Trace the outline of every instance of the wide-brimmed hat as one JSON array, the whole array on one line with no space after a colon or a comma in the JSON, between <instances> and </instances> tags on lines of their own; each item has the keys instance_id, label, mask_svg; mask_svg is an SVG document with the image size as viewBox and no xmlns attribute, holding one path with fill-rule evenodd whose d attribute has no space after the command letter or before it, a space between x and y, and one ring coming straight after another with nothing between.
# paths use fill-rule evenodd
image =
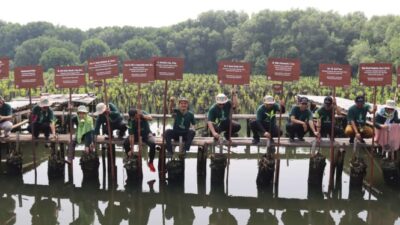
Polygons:
<instances>
[{"instance_id":1,"label":"wide-brimmed hat","mask_svg":"<svg viewBox=\"0 0 400 225\"><path fill-rule=\"evenodd\" d=\"M94 115L99 115L105 112L107 108L105 104L103 103L98 103L96 106L96 113L95 111Z\"/></svg>"},{"instance_id":2,"label":"wide-brimmed hat","mask_svg":"<svg viewBox=\"0 0 400 225\"><path fill-rule=\"evenodd\" d=\"M82 105L81 105L77 108L77 112L80 113L88 113L88 110L86 106Z\"/></svg>"},{"instance_id":3,"label":"wide-brimmed hat","mask_svg":"<svg viewBox=\"0 0 400 225\"><path fill-rule=\"evenodd\" d=\"M274 104L275 102L273 97L269 95L265 95L267 96L264 96L263 100L264 104Z\"/></svg>"},{"instance_id":4,"label":"wide-brimmed hat","mask_svg":"<svg viewBox=\"0 0 400 225\"><path fill-rule=\"evenodd\" d=\"M51 104L47 96L42 96L40 99L39 104L38 102L39 107L49 107Z\"/></svg>"},{"instance_id":5,"label":"wide-brimmed hat","mask_svg":"<svg viewBox=\"0 0 400 225\"><path fill-rule=\"evenodd\" d=\"M396 102L393 100L387 100L385 106L383 107L390 109L395 109L396 107Z\"/></svg>"},{"instance_id":6,"label":"wide-brimmed hat","mask_svg":"<svg viewBox=\"0 0 400 225\"><path fill-rule=\"evenodd\" d=\"M228 102L228 99L226 95L222 93L221 93L219 94L215 97L215 99L217 104L224 104Z\"/></svg>"},{"instance_id":7,"label":"wide-brimmed hat","mask_svg":"<svg viewBox=\"0 0 400 225\"><path fill-rule=\"evenodd\" d=\"M188 103L189 103L189 99L186 97L181 95L178 100L178 103L182 102L180 101L184 101Z\"/></svg>"}]
</instances>

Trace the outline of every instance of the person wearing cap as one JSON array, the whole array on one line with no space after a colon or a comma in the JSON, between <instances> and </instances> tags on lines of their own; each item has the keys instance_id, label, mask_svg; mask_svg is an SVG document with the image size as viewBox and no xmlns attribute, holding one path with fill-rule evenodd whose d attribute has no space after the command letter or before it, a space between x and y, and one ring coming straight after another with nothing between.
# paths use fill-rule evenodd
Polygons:
<instances>
[{"instance_id":1,"label":"person wearing cap","mask_svg":"<svg viewBox=\"0 0 400 225\"><path fill-rule=\"evenodd\" d=\"M86 106L82 105L80 105L77 110L78 115L72 118L72 122L76 127L76 134L75 138L70 145L70 147L68 151L68 162L71 162L74 157L75 148L76 144L80 144L83 142L85 146L85 153L88 153L93 150L93 142L94 138L93 131L94 128L93 123L93 119L92 117L88 115L88 110Z\"/></svg>"},{"instance_id":2,"label":"person wearing cap","mask_svg":"<svg viewBox=\"0 0 400 225\"><path fill-rule=\"evenodd\" d=\"M355 99L355 104L349 108L347 116L348 124L345 129L345 135L350 137L349 143L354 143L354 138L357 138L361 143L365 143L364 138L372 138L373 134L373 128L367 125L367 118L366 116L368 112L372 114L376 112L376 105L373 109L370 104L366 104L364 96L357 96Z\"/></svg>"},{"instance_id":3,"label":"person wearing cap","mask_svg":"<svg viewBox=\"0 0 400 225\"><path fill-rule=\"evenodd\" d=\"M300 141L304 141L304 135L311 130L316 137L319 137L319 133L316 130L314 126L312 113L308 108L309 99L303 96L300 100L300 105L294 106L291 111L289 115L289 121L287 125L286 126L286 130L289 134L290 139L288 141L293 142L296 135Z\"/></svg>"},{"instance_id":4,"label":"person wearing cap","mask_svg":"<svg viewBox=\"0 0 400 225\"><path fill-rule=\"evenodd\" d=\"M122 140L124 136L127 129L126 123L125 122L120 112L116 106L110 102L108 107L103 103L98 103L96 106L96 112L93 114L97 117L95 125L95 135L99 135L100 133L100 129L102 126L103 135L107 136L108 138L107 121L106 115L107 116L108 115L110 120L111 136L114 130L118 130L118 138Z\"/></svg>"},{"instance_id":5,"label":"person wearing cap","mask_svg":"<svg viewBox=\"0 0 400 225\"><path fill-rule=\"evenodd\" d=\"M234 110L238 107L238 101L236 93L233 93L232 101L228 99L226 95L221 93L216 96L216 103L209 109L208 114L208 118L207 125L210 130L213 137L218 140L221 132L225 132L224 135L227 140L230 140L229 133L230 122L232 122L232 128L231 132L233 136L239 131L241 127L239 123L230 119L229 116L230 116L231 108Z\"/></svg>"},{"instance_id":6,"label":"person wearing cap","mask_svg":"<svg viewBox=\"0 0 400 225\"><path fill-rule=\"evenodd\" d=\"M260 142L260 133L264 137L269 139L273 141L272 137L276 137L282 133L276 125L276 115L278 112L285 113L285 108L283 100L280 104L275 102L273 97L267 94L263 99L263 104L259 106L256 112L256 120L252 121L250 124L251 129L253 133L253 139L252 144L256 144Z\"/></svg>"},{"instance_id":7,"label":"person wearing cap","mask_svg":"<svg viewBox=\"0 0 400 225\"><path fill-rule=\"evenodd\" d=\"M324 104L323 107L319 108L314 114L314 118L316 118L317 122L317 131L321 136L322 137L327 137L328 133L330 137L331 132L332 120L332 112L333 112L338 115L341 114L341 108L336 105L336 101L330 96L326 96L324 100ZM344 134L341 128L335 126L334 129L334 137L340 134Z\"/></svg>"},{"instance_id":8,"label":"person wearing cap","mask_svg":"<svg viewBox=\"0 0 400 225\"><path fill-rule=\"evenodd\" d=\"M4 136L5 138L9 137L9 135L12 129L13 123L11 122L12 118L12 108L9 104L5 102L4 98L1 95L0 97L0 130L4 130Z\"/></svg>"},{"instance_id":9,"label":"person wearing cap","mask_svg":"<svg viewBox=\"0 0 400 225\"><path fill-rule=\"evenodd\" d=\"M148 166L152 172L156 172L153 162L155 155L155 138L150 130L150 126L148 121L152 121L152 116L147 113L148 112L143 111L139 112L136 108L131 108L128 113L129 115L128 126L128 130L129 136L125 140L123 145L125 151L128 156L132 156L133 152L133 148L134 144L138 142L139 138L138 125L138 121L140 117L140 133L142 140L149 148L149 157Z\"/></svg>"},{"instance_id":10,"label":"person wearing cap","mask_svg":"<svg viewBox=\"0 0 400 225\"><path fill-rule=\"evenodd\" d=\"M180 135L185 143L183 149L185 152L189 151L192 142L195 135L195 130L190 128L194 126L195 122L194 113L188 110L189 105L189 101L186 97L180 96L178 102L179 108L173 109L175 99L173 98L170 99L170 112L174 120L173 129L167 129L165 133L166 146L168 155L171 156L173 154L172 139L178 142Z\"/></svg>"},{"instance_id":11,"label":"person wearing cap","mask_svg":"<svg viewBox=\"0 0 400 225\"><path fill-rule=\"evenodd\" d=\"M30 123L28 127L28 131L33 134L33 138L38 138L40 133L43 132L46 139L49 139L50 133L52 134L52 138L55 138L55 125L56 119L52 110L50 107L50 102L47 96L42 96L39 101L38 105L34 106L32 110L32 112L30 116Z\"/></svg>"}]
</instances>

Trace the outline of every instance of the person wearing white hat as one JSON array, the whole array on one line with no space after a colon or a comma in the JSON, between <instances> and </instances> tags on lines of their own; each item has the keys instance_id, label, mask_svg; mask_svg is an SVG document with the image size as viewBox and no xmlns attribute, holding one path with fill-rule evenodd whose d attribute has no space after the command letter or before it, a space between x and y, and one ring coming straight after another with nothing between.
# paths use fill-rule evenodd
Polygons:
<instances>
[{"instance_id":1,"label":"person wearing white hat","mask_svg":"<svg viewBox=\"0 0 400 225\"><path fill-rule=\"evenodd\" d=\"M52 110L50 107L50 102L47 96L42 96L39 101L38 105L34 106L32 110L32 112L30 116L30 123L28 127L28 131L32 133L33 131L33 134L34 138L38 138L41 131L42 132L43 132L46 139L49 139L50 133L52 134L52 138L55 138L55 125L56 119Z\"/></svg>"},{"instance_id":2,"label":"person wearing white hat","mask_svg":"<svg viewBox=\"0 0 400 225\"><path fill-rule=\"evenodd\" d=\"M174 98L170 98L170 112L174 120L173 129L167 129L165 133L166 147L168 156L172 156L173 153L172 140L178 141L180 136L181 136L184 142L183 150L185 152L189 151L192 142L195 135L195 130L191 129L195 124L195 120L194 113L188 110L189 106L189 99L181 95L178 100L178 108L173 108L174 104Z\"/></svg>"},{"instance_id":3,"label":"person wearing white hat","mask_svg":"<svg viewBox=\"0 0 400 225\"><path fill-rule=\"evenodd\" d=\"M273 97L267 94L263 99L263 104L259 106L256 112L256 120L252 121L250 124L251 129L253 133L253 139L252 143L257 145L260 141L260 133L264 137L269 139L273 141L272 137L276 137L281 134L276 124L276 114L280 112L285 114L285 106L283 100L280 104L276 103Z\"/></svg>"},{"instance_id":4,"label":"person wearing white hat","mask_svg":"<svg viewBox=\"0 0 400 225\"><path fill-rule=\"evenodd\" d=\"M93 135L93 128L94 130L93 123L93 118L88 115L88 110L86 106L82 105L80 105L77 110L77 114L79 115L72 118L72 122L76 127L75 139L72 142L69 147L68 152L68 162L70 163L74 157L75 149L76 144L80 144L83 142L85 146L85 153L88 153L93 150Z\"/></svg>"},{"instance_id":5,"label":"person wearing white hat","mask_svg":"<svg viewBox=\"0 0 400 225\"><path fill-rule=\"evenodd\" d=\"M11 122L12 118L12 107L7 103L5 103L4 99L1 95L0 97L0 130L4 130L4 136L5 138L9 137L9 135L12 129L13 123Z\"/></svg>"},{"instance_id":6,"label":"person wearing white hat","mask_svg":"<svg viewBox=\"0 0 400 225\"><path fill-rule=\"evenodd\" d=\"M112 134L114 130L118 130L118 138L122 140L125 135L125 133L127 129L126 123L117 107L113 104L111 103L110 102L108 107L103 103L98 103L96 106L96 111L93 115L97 116L94 132L96 136L100 134L100 129L102 126L103 135L107 136L108 134L106 121L106 115L108 114L110 120L111 134Z\"/></svg>"},{"instance_id":7,"label":"person wearing white hat","mask_svg":"<svg viewBox=\"0 0 400 225\"><path fill-rule=\"evenodd\" d=\"M218 94L215 99L216 103L209 109L208 114L208 120L207 125L211 132L211 134L215 139L219 140L220 134L222 132L224 132L224 135L227 140L230 140L229 133L229 125L232 121L232 129L231 131L232 135L236 135L238 131L239 131L241 127L239 123L235 121L229 119L231 108L234 110L238 107L238 99L236 93L233 92L233 96L232 101L228 99L226 95L222 93Z\"/></svg>"},{"instance_id":8,"label":"person wearing white hat","mask_svg":"<svg viewBox=\"0 0 400 225\"><path fill-rule=\"evenodd\" d=\"M388 124L396 123L400 123L400 118L399 120L398 112L396 109L396 102L393 100L387 100L386 103L383 108L382 108L378 111L377 111L375 119L375 127L378 129L386 128L390 125Z\"/></svg>"}]
</instances>

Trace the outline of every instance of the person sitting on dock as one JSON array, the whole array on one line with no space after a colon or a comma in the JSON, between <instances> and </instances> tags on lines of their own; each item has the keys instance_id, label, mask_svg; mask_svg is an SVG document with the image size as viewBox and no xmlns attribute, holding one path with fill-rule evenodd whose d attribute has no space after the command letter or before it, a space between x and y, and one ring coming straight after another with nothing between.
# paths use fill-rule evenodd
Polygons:
<instances>
[{"instance_id":1,"label":"person sitting on dock","mask_svg":"<svg viewBox=\"0 0 400 225\"><path fill-rule=\"evenodd\" d=\"M32 112L30 116L30 123L27 129L31 133L33 133L33 138L38 138L41 131L42 132L43 132L46 139L47 140L48 140L50 136L50 132L52 134L52 138L55 138L56 135L55 130L55 125L56 119L52 110L50 107L50 102L47 96L42 96L37 106L33 106Z\"/></svg>"},{"instance_id":2,"label":"person sitting on dock","mask_svg":"<svg viewBox=\"0 0 400 225\"><path fill-rule=\"evenodd\" d=\"M110 124L109 125L111 129L111 137L113 134L113 130L118 130L118 138L122 140L124 136L127 129L126 123L125 122L120 112L116 106L110 102L108 107L103 103L98 103L96 106L96 111L94 115L98 116L96 120L95 127L95 135L99 135L100 133L100 128L102 125L103 129L103 133L106 137L107 138L112 138L108 137L107 122L107 117L105 116L109 116L109 120Z\"/></svg>"},{"instance_id":3,"label":"person sitting on dock","mask_svg":"<svg viewBox=\"0 0 400 225\"><path fill-rule=\"evenodd\" d=\"M83 142L85 146L85 153L88 153L93 150L94 147L93 142L94 138L93 131L94 128L93 123L93 118L88 115L88 110L85 105L80 105L77 110L77 114L79 115L72 118L72 122L77 128L76 133L75 140L73 140L68 151L68 162L70 163L74 157L74 155L76 144L81 144L83 140Z\"/></svg>"},{"instance_id":4,"label":"person sitting on dock","mask_svg":"<svg viewBox=\"0 0 400 225\"><path fill-rule=\"evenodd\" d=\"M144 111L138 112L137 108L133 108L128 111L129 117L128 123L129 131L128 129L129 134L128 138L126 138L123 145L125 151L128 156L133 156L133 147L135 143L139 141L138 124L138 120L140 117L140 133L142 140L142 142L146 143L149 147L149 159L148 166L152 172L156 172L153 162L155 155L155 139L150 129L150 126L148 121L152 121L152 116Z\"/></svg>"},{"instance_id":5,"label":"person sitting on dock","mask_svg":"<svg viewBox=\"0 0 400 225\"><path fill-rule=\"evenodd\" d=\"M173 154L172 139L178 142L180 135L182 138L185 143L183 148L184 152L189 151L192 142L195 135L195 130L190 128L195 125L195 120L193 112L188 110L189 102L187 98L181 96L178 100L179 108L173 109L174 103L174 98L170 98L170 112L174 120L173 129L167 129L165 132L165 138L168 156L171 157Z\"/></svg>"},{"instance_id":6,"label":"person sitting on dock","mask_svg":"<svg viewBox=\"0 0 400 225\"><path fill-rule=\"evenodd\" d=\"M355 104L349 108L347 116L348 124L345 129L345 135L350 137L349 143L354 143L354 138L357 138L361 143L365 143L364 138L372 138L373 134L373 128L367 125L367 120L366 116L368 112L372 114L376 112L376 105L373 109L370 104L366 104L364 96L357 96L355 99Z\"/></svg>"},{"instance_id":7,"label":"person sitting on dock","mask_svg":"<svg viewBox=\"0 0 400 225\"><path fill-rule=\"evenodd\" d=\"M275 102L273 97L267 94L263 99L263 104L259 106L256 112L256 120L252 121L250 124L251 129L253 133L253 138L252 143L257 145L260 141L260 133L264 137L270 139L273 143L273 137L278 137L278 135L281 135L281 131L279 129L276 124L276 112L285 113L285 106L283 101L279 104Z\"/></svg>"},{"instance_id":8,"label":"person sitting on dock","mask_svg":"<svg viewBox=\"0 0 400 225\"><path fill-rule=\"evenodd\" d=\"M335 114L341 114L341 108L336 105L336 101L331 96L327 96L324 100L324 105L315 112L314 117L316 118L317 122L317 132L323 137L327 137L328 133L330 137L331 132L332 122L332 111L334 110ZM343 130L336 126L334 128L334 133L333 138L338 135L343 135Z\"/></svg>"},{"instance_id":9,"label":"person sitting on dock","mask_svg":"<svg viewBox=\"0 0 400 225\"><path fill-rule=\"evenodd\" d=\"M231 109L235 110L238 105L238 101L236 93L233 93L232 101L228 99L226 95L221 93L216 96L216 103L209 109L208 114L208 120L207 125L210 130L213 137L217 140L219 140L221 132L225 132L224 135L226 140L230 140L229 132L230 122L232 127L231 132L232 136L236 136L237 132L242 128L239 123L229 118L231 111Z\"/></svg>"},{"instance_id":10,"label":"person sitting on dock","mask_svg":"<svg viewBox=\"0 0 400 225\"><path fill-rule=\"evenodd\" d=\"M5 138L9 137L9 135L12 129L13 123L11 122L12 116L12 108L9 104L5 102L4 98L1 95L0 97L0 130L4 130L4 136Z\"/></svg>"},{"instance_id":11,"label":"person sitting on dock","mask_svg":"<svg viewBox=\"0 0 400 225\"><path fill-rule=\"evenodd\" d=\"M387 100L385 106L378 111L377 111L375 119L375 126L376 130L375 137L376 142L382 147L386 146L391 148L396 151L400 145L400 141L398 137L400 130L399 126L392 126L395 124L399 124L400 120L398 115L398 111L396 109L396 102L393 100Z\"/></svg>"},{"instance_id":12,"label":"person sitting on dock","mask_svg":"<svg viewBox=\"0 0 400 225\"><path fill-rule=\"evenodd\" d=\"M314 126L312 113L308 108L309 99L303 96L300 100L300 105L298 106L294 106L291 111L289 115L289 121L287 125L286 124L286 129L289 134L290 139L288 140L293 143L296 133L299 140L300 141L304 141L304 135L311 130L316 137L319 137L319 133L316 131Z\"/></svg>"}]
</instances>

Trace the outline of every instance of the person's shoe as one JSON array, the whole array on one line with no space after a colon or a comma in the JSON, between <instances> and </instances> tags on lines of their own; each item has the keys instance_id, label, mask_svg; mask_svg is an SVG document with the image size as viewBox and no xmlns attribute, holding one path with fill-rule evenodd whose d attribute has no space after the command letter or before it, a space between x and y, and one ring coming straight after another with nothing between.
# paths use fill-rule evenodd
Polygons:
<instances>
[{"instance_id":1,"label":"person's shoe","mask_svg":"<svg viewBox=\"0 0 400 225\"><path fill-rule=\"evenodd\" d=\"M148 166L151 172L156 172L156 170L152 162L150 163L149 161Z\"/></svg>"},{"instance_id":2,"label":"person's shoe","mask_svg":"<svg viewBox=\"0 0 400 225\"><path fill-rule=\"evenodd\" d=\"M366 143L364 139L362 137L360 140L360 144L361 143L365 144Z\"/></svg>"},{"instance_id":3,"label":"person's shoe","mask_svg":"<svg viewBox=\"0 0 400 225\"><path fill-rule=\"evenodd\" d=\"M253 139L252 142L252 144L256 144L255 145L259 143L261 141L258 139Z\"/></svg>"},{"instance_id":4,"label":"person's shoe","mask_svg":"<svg viewBox=\"0 0 400 225\"><path fill-rule=\"evenodd\" d=\"M349 139L349 143L352 144L354 144L354 137L353 137Z\"/></svg>"},{"instance_id":5,"label":"person's shoe","mask_svg":"<svg viewBox=\"0 0 400 225\"><path fill-rule=\"evenodd\" d=\"M295 139L293 138L289 138L289 142L291 143L295 142Z\"/></svg>"},{"instance_id":6,"label":"person's shoe","mask_svg":"<svg viewBox=\"0 0 400 225\"><path fill-rule=\"evenodd\" d=\"M45 140L48 141L49 140L49 136L45 136Z\"/></svg>"},{"instance_id":7,"label":"person's shoe","mask_svg":"<svg viewBox=\"0 0 400 225\"><path fill-rule=\"evenodd\" d=\"M233 132L232 137L239 137L239 134L238 133L234 133Z\"/></svg>"},{"instance_id":8,"label":"person's shoe","mask_svg":"<svg viewBox=\"0 0 400 225\"><path fill-rule=\"evenodd\" d=\"M299 141L304 142L305 140L303 137L302 138L298 138Z\"/></svg>"},{"instance_id":9,"label":"person's shoe","mask_svg":"<svg viewBox=\"0 0 400 225\"><path fill-rule=\"evenodd\" d=\"M148 181L147 183L150 189L153 189L154 183L157 181L153 179L153 180Z\"/></svg>"}]
</instances>

